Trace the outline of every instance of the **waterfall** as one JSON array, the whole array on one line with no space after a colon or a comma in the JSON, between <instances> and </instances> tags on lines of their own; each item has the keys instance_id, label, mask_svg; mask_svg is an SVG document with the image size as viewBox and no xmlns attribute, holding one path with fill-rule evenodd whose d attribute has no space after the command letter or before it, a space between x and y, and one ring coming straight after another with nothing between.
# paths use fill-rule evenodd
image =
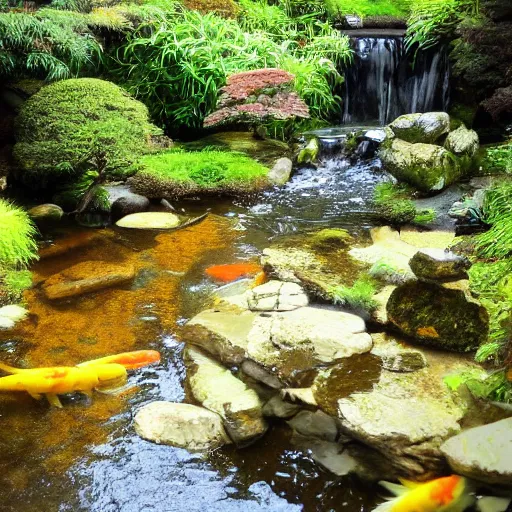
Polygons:
<instances>
[{"instance_id":1,"label":"waterfall","mask_svg":"<svg viewBox=\"0 0 512 512\"><path fill-rule=\"evenodd\" d=\"M368 37L363 36L352 38L354 53L354 63L345 73L345 88L343 122L347 124L353 123L378 121L383 126L401 114L439 110L447 110L449 99L449 64L446 49L418 52L415 58L405 51L403 37L396 36Z\"/></svg>"}]
</instances>

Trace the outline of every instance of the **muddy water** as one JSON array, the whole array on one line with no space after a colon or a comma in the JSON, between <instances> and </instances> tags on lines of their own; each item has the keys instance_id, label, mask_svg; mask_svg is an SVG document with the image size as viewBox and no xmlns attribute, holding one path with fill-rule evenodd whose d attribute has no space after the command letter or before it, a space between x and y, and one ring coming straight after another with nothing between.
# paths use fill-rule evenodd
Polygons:
<instances>
[{"instance_id":1,"label":"muddy water","mask_svg":"<svg viewBox=\"0 0 512 512\"><path fill-rule=\"evenodd\" d=\"M366 198L379 178L367 169L352 171L340 166L313 176L307 169L286 187L243 202L215 201L212 213L204 222L176 232L147 232L113 229L96 231L67 227L45 235L51 248L33 268L35 287L25 294L31 316L14 330L0 333L0 358L12 364L27 367L76 364L81 361L116 352L139 349L157 349L163 354L161 364L136 371L129 379L130 388L120 395L95 394L92 400L80 395L63 397L64 409L51 409L45 401L37 402L25 394L0 395L0 511L115 511L234 510L327 510L370 511L375 503L376 490L351 477L338 479L320 469L309 457L292 446L286 426L275 422L265 437L254 446L241 450L225 448L208 455L189 454L186 450L152 444L139 439L132 429L133 412L142 404L157 399L176 401L187 400L183 384L185 372L181 357L180 325L202 308L209 294L217 285L205 277L204 269L212 264L257 259L258 252L268 243L268 238L321 225L340 225L359 232L371 222ZM97 269L104 262L131 264L137 269L137 279L130 285L51 304L43 298L39 285L48 277L68 267L85 261L94 262ZM321 179L331 183L327 198L312 194ZM205 208L205 203L187 202L180 206L192 214ZM349 190L350 180L363 184L354 192Z\"/></svg>"}]
</instances>

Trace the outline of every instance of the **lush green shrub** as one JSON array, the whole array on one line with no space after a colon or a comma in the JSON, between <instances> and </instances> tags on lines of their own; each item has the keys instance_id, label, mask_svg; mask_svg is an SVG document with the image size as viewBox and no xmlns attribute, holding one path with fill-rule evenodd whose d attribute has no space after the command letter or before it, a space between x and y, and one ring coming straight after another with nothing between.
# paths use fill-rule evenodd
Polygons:
<instances>
[{"instance_id":1,"label":"lush green shrub","mask_svg":"<svg viewBox=\"0 0 512 512\"><path fill-rule=\"evenodd\" d=\"M159 198L163 197L172 198L196 194L217 194L246 193L261 189L268 185L267 179L268 169L256 161L241 153L212 150L204 150L200 152L186 152L178 150L170 150L165 152L142 157L139 163L140 170L131 180L132 187L136 192L151 198Z\"/></svg>"},{"instance_id":2,"label":"lush green shrub","mask_svg":"<svg viewBox=\"0 0 512 512\"><path fill-rule=\"evenodd\" d=\"M376 281L366 275L364 275L357 279L352 286L338 286L332 289L332 295L334 303L346 306L355 309L362 309L366 311L373 311L378 305L374 298L378 288Z\"/></svg>"},{"instance_id":3,"label":"lush green shrub","mask_svg":"<svg viewBox=\"0 0 512 512\"><path fill-rule=\"evenodd\" d=\"M71 77L86 69L89 69L99 62L101 51L101 46L94 38L88 28L84 15L79 13L46 9L42 9L33 14L29 13L0 13L0 77L5 76L13 77L27 75L52 81Z\"/></svg>"},{"instance_id":4,"label":"lush green shrub","mask_svg":"<svg viewBox=\"0 0 512 512\"><path fill-rule=\"evenodd\" d=\"M411 3L411 13L408 22L408 26L406 38L406 47L411 48L416 46L425 49L435 46L441 42L446 42L455 39L456 35L456 31L460 24L465 18L478 16L479 12L479 0L417 0Z\"/></svg>"},{"instance_id":5,"label":"lush green shrub","mask_svg":"<svg viewBox=\"0 0 512 512\"><path fill-rule=\"evenodd\" d=\"M158 130L149 123L147 107L135 100L119 87L103 80L85 78L62 81L43 88L24 104L16 121L16 134L17 142L14 148L14 155L21 169L20 176L25 182L41 186L48 182L65 182L78 177L88 171L106 172L112 174L121 173L128 168L147 150L150 135Z\"/></svg>"},{"instance_id":6,"label":"lush green shrub","mask_svg":"<svg viewBox=\"0 0 512 512\"><path fill-rule=\"evenodd\" d=\"M503 184L491 190L487 191L484 204L483 213L483 221L491 226L487 232L481 234L476 237L476 250L479 257L493 259L502 259L510 257L512 253L512 183L508 182L504 182Z\"/></svg>"},{"instance_id":7,"label":"lush green shrub","mask_svg":"<svg viewBox=\"0 0 512 512\"><path fill-rule=\"evenodd\" d=\"M239 11L239 8L233 0L183 0L182 2L185 7L192 10L196 10L204 14L213 13L228 18L235 18Z\"/></svg>"},{"instance_id":8,"label":"lush green shrub","mask_svg":"<svg viewBox=\"0 0 512 512\"><path fill-rule=\"evenodd\" d=\"M0 268L4 270L18 270L26 267L37 256L37 245L34 239L36 230L27 213L23 210L0 198Z\"/></svg>"},{"instance_id":9,"label":"lush green shrub","mask_svg":"<svg viewBox=\"0 0 512 512\"><path fill-rule=\"evenodd\" d=\"M269 67L279 68L292 72L296 77L295 90L308 104L313 114L322 118L335 118L339 115L340 101L332 88L343 80L331 57L347 63L352 55L348 38L322 26L311 39L304 33L291 29L284 40L282 31L277 34L260 31L246 33L236 21L221 18L212 14L203 15L194 11L176 12L169 14L167 22L148 32L148 26L142 26L117 53L117 68L115 75L118 81L124 82L129 91L146 102L154 118L159 120L174 132L184 128L196 129L201 127L203 119L215 109L219 89L225 85L227 76L238 72Z\"/></svg>"},{"instance_id":10,"label":"lush green shrub","mask_svg":"<svg viewBox=\"0 0 512 512\"><path fill-rule=\"evenodd\" d=\"M344 16L354 14L364 17L369 16L383 16L406 17L409 11L409 0L326 0L325 5L329 14L337 20Z\"/></svg>"},{"instance_id":11,"label":"lush green shrub","mask_svg":"<svg viewBox=\"0 0 512 512\"><path fill-rule=\"evenodd\" d=\"M503 173L512 174L512 141L507 142L507 143L490 147L487 148L485 157L481 163L484 171L491 173Z\"/></svg>"}]
</instances>

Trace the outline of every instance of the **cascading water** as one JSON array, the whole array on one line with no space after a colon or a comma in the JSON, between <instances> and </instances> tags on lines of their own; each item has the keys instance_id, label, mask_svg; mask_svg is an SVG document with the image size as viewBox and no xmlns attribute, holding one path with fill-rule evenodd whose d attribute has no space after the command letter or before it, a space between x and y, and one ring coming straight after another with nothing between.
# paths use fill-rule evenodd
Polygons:
<instances>
[{"instance_id":1,"label":"cascading water","mask_svg":"<svg viewBox=\"0 0 512 512\"><path fill-rule=\"evenodd\" d=\"M355 54L354 63L345 74L345 96L343 120L345 124L377 121L383 126L398 116L407 113L422 112L447 109L449 98L449 66L446 50L418 52L415 58L406 52L403 37L393 36L384 36L380 37L356 37L352 39Z\"/></svg>"}]
</instances>

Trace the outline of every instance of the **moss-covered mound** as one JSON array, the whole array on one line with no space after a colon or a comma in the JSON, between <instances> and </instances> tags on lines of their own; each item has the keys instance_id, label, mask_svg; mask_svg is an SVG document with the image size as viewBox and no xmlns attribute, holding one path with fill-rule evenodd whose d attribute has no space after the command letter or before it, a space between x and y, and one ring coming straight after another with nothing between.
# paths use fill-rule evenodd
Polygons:
<instances>
[{"instance_id":1,"label":"moss-covered mound","mask_svg":"<svg viewBox=\"0 0 512 512\"><path fill-rule=\"evenodd\" d=\"M132 187L135 192L150 198L176 198L196 194L229 194L248 193L262 189L268 186L267 174L269 170L263 165L241 153L208 150L199 152L188 152L171 150L166 152L143 156L139 162L140 170L132 179Z\"/></svg>"},{"instance_id":2,"label":"moss-covered mound","mask_svg":"<svg viewBox=\"0 0 512 512\"><path fill-rule=\"evenodd\" d=\"M36 230L27 213L4 200L0 199L0 306L11 301L18 300L22 290L30 285L30 275L24 270L30 261L37 257L37 245L34 239Z\"/></svg>"},{"instance_id":3,"label":"moss-covered mound","mask_svg":"<svg viewBox=\"0 0 512 512\"><path fill-rule=\"evenodd\" d=\"M61 81L43 88L25 103L16 121L16 144L14 148L14 155L20 168L20 178L27 183L39 186L80 175L89 170L97 170L101 166L110 173L121 173L137 160L147 148L150 135L157 132L156 127L149 123L147 108L113 83L97 79L84 78Z\"/></svg>"}]
</instances>

